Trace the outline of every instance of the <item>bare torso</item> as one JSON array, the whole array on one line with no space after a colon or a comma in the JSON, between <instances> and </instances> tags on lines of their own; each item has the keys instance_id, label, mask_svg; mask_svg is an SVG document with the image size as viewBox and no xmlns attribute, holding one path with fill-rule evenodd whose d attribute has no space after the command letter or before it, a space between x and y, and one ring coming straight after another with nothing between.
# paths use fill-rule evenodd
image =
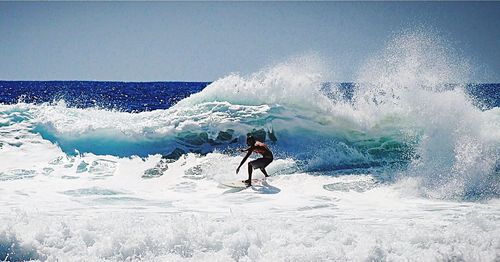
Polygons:
<instances>
[{"instance_id":1,"label":"bare torso","mask_svg":"<svg viewBox=\"0 0 500 262\"><path fill-rule=\"evenodd\" d=\"M268 158L273 158L273 154L272 153L269 149L267 145L261 142L258 141L257 140L252 148L253 151L262 155L263 157Z\"/></svg>"}]
</instances>

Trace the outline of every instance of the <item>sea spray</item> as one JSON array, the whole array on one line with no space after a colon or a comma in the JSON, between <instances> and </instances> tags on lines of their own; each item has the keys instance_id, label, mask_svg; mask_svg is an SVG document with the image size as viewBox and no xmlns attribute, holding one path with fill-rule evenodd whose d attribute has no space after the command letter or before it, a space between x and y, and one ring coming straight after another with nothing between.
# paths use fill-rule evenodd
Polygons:
<instances>
[{"instance_id":1,"label":"sea spray","mask_svg":"<svg viewBox=\"0 0 500 262\"><path fill-rule=\"evenodd\" d=\"M489 124L486 118L487 113L475 107L470 97L464 92L465 84L469 81L470 67L465 59L459 56L457 51L446 45L444 40L435 34L419 30L400 35L391 41L382 53L372 58L360 72L358 80L358 92L356 96L356 105L357 109L371 114L363 121L368 122L392 115L411 120L413 127L404 131L412 136L416 130L420 133L417 137L416 154L411 166L402 173L403 177L413 176L420 178L423 194L440 198L480 198L486 196L496 196L500 194L499 180L495 166L499 158L499 141L491 141L490 136L481 131Z\"/></svg>"}]
</instances>

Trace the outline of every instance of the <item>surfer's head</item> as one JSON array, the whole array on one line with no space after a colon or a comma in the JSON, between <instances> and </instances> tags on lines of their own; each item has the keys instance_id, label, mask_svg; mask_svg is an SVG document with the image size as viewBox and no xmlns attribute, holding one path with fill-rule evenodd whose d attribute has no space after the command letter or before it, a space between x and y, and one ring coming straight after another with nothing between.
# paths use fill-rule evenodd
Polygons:
<instances>
[{"instance_id":1,"label":"surfer's head","mask_svg":"<svg viewBox=\"0 0 500 262\"><path fill-rule=\"evenodd\" d=\"M247 136L246 143L247 141L247 145L252 146L254 145L256 141L254 137L252 135L248 135L250 136Z\"/></svg>"}]
</instances>

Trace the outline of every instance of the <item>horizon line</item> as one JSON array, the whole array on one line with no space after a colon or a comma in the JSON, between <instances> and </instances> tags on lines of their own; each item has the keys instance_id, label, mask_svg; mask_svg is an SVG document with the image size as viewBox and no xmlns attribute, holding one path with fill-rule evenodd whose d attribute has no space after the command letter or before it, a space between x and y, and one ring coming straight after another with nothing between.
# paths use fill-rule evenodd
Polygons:
<instances>
[{"instance_id":1,"label":"horizon line","mask_svg":"<svg viewBox=\"0 0 500 262\"><path fill-rule=\"evenodd\" d=\"M120 83L213 83L218 80L210 81L203 81L195 80L191 81L179 80L149 80L143 81L113 80L16 80L8 80L0 79L0 82L97 82ZM500 82L467 82L465 83L445 83L448 84L456 85L463 84L500 84ZM323 83L350 83L355 84L358 82L350 81L326 81Z\"/></svg>"}]
</instances>

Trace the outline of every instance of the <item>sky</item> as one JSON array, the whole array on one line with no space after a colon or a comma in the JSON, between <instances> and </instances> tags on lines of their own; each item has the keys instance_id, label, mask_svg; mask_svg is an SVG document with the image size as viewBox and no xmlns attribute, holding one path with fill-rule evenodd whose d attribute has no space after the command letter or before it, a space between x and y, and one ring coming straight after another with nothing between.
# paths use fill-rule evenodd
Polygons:
<instances>
[{"instance_id":1,"label":"sky","mask_svg":"<svg viewBox=\"0 0 500 262\"><path fill-rule=\"evenodd\" d=\"M473 82L500 82L500 2L0 2L0 80L102 80L125 81L212 81L234 72L249 74L271 64L283 61L292 56L313 52L336 65L336 81L352 81L360 67L372 55L381 50L394 35L409 28L422 27L431 29L447 40L450 45L468 59L475 71Z\"/></svg>"}]
</instances>

